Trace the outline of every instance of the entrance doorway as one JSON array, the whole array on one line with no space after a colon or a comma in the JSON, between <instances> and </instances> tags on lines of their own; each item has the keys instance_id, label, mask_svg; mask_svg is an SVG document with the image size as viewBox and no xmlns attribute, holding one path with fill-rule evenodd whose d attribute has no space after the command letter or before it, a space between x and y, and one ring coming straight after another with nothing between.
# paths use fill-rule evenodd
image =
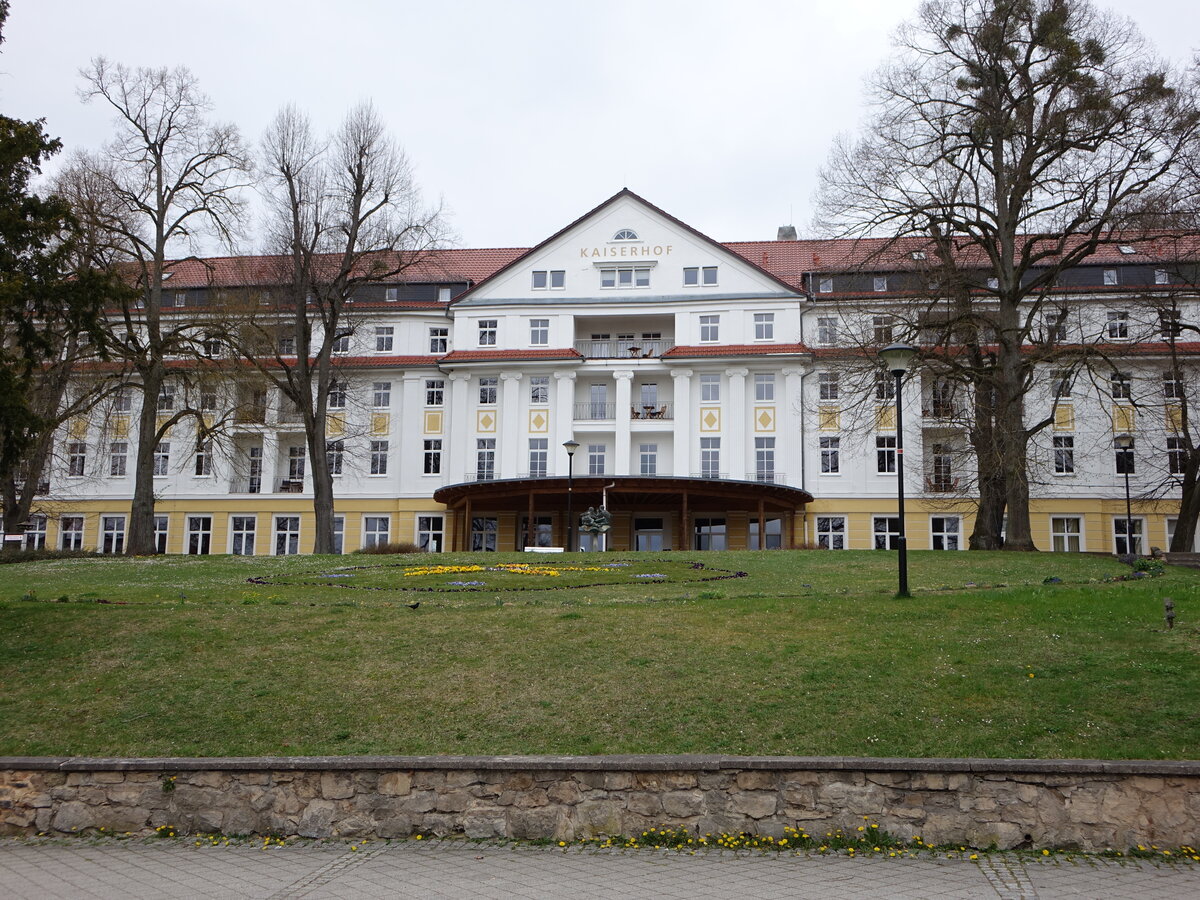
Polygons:
<instances>
[{"instance_id":1,"label":"entrance doorway","mask_svg":"<svg viewBox=\"0 0 1200 900\"><path fill-rule=\"evenodd\" d=\"M634 518L634 550L654 552L663 550L664 534L664 520L660 518Z\"/></svg>"}]
</instances>

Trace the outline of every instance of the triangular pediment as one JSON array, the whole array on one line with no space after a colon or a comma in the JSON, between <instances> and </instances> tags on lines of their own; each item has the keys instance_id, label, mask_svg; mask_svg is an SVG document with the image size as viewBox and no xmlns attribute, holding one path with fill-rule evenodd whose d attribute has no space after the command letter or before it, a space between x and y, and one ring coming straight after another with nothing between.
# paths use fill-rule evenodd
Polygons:
<instances>
[{"instance_id":1,"label":"triangular pediment","mask_svg":"<svg viewBox=\"0 0 1200 900\"><path fill-rule=\"evenodd\" d=\"M589 303L635 303L651 299L701 300L727 298L796 296L795 290L755 265L626 189L621 191L458 298L454 305Z\"/></svg>"}]
</instances>

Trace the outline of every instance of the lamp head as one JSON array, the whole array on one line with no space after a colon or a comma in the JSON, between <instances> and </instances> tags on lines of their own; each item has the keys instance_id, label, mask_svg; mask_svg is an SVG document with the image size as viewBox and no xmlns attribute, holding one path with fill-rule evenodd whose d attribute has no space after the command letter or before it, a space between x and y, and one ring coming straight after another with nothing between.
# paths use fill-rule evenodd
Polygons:
<instances>
[{"instance_id":1,"label":"lamp head","mask_svg":"<svg viewBox=\"0 0 1200 900\"><path fill-rule=\"evenodd\" d=\"M573 440L568 440L562 445L570 458L578 449L580 445L579 443Z\"/></svg>"},{"instance_id":2,"label":"lamp head","mask_svg":"<svg viewBox=\"0 0 1200 900\"><path fill-rule=\"evenodd\" d=\"M1134 439L1133 436L1127 433L1118 434L1114 439L1114 444L1117 449L1123 450L1127 450L1133 447L1134 443Z\"/></svg>"},{"instance_id":3,"label":"lamp head","mask_svg":"<svg viewBox=\"0 0 1200 900\"><path fill-rule=\"evenodd\" d=\"M918 351L915 347L902 343L895 343L885 347L879 351L879 356L893 376L897 374L903 375L910 367Z\"/></svg>"}]
</instances>

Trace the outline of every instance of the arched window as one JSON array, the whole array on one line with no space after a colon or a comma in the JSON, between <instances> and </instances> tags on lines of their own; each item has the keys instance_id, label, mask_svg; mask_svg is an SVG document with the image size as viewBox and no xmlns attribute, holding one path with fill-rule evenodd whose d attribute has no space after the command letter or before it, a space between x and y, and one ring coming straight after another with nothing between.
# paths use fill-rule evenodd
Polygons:
<instances>
[{"instance_id":1,"label":"arched window","mask_svg":"<svg viewBox=\"0 0 1200 900\"><path fill-rule=\"evenodd\" d=\"M636 232L630 229L625 228L618 231L614 236L612 240L615 241L637 241L639 238Z\"/></svg>"}]
</instances>

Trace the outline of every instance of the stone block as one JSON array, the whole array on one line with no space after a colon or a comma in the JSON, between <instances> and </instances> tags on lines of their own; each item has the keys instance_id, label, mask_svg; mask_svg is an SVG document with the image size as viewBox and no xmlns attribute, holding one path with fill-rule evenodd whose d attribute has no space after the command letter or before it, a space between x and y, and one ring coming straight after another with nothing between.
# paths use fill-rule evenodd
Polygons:
<instances>
[{"instance_id":1,"label":"stone block","mask_svg":"<svg viewBox=\"0 0 1200 900\"><path fill-rule=\"evenodd\" d=\"M354 795L354 788L353 777L348 774L326 772L321 775L321 796L327 800L348 799Z\"/></svg>"},{"instance_id":2,"label":"stone block","mask_svg":"<svg viewBox=\"0 0 1200 900\"><path fill-rule=\"evenodd\" d=\"M810 809L816 807L816 789L812 786L793 786L785 788L782 792L783 799L790 806Z\"/></svg>"},{"instance_id":3,"label":"stone block","mask_svg":"<svg viewBox=\"0 0 1200 900\"><path fill-rule=\"evenodd\" d=\"M585 799L574 810L576 821L590 834L601 834L614 835L622 832L621 823L622 808L619 801L607 799L599 800Z\"/></svg>"},{"instance_id":4,"label":"stone block","mask_svg":"<svg viewBox=\"0 0 1200 900\"><path fill-rule=\"evenodd\" d=\"M479 773L473 770L453 770L445 772L445 786L449 788L462 787L466 787L479 781Z\"/></svg>"},{"instance_id":5,"label":"stone block","mask_svg":"<svg viewBox=\"0 0 1200 900\"><path fill-rule=\"evenodd\" d=\"M117 771L102 771L93 773L91 779L91 784L104 784L108 785L124 783L125 779L125 773Z\"/></svg>"},{"instance_id":6,"label":"stone block","mask_svg":"<svg viewBox=\"0 0 1200 900\"><path fill-rule=\"evenodd\" d=\"M549 804L549 800L547 792L544 788L537 787L527 791L516 793L514 797L512 805L522 809L542 807Z\"/></svg>"},{"instance_id":7,"label":"stone block","mask_svg":"<svg viewBox=\"0 0 1200 900\"><path fill-rule=\"evenodd\" d=\"M582 798L582 794L577 783L573 781L556 781L546 791L547 797L553 802L566 805L576 805Z\"/></svg>"},{"instance_id":8,"label":"stone block","mask_svg":"<svg viewBox=\"0 0 1200 900\"><path fill-rule=\"evenodd\" d=\"M382 818L378 823L375 830L377 835L382 838L399 838L406 837L414 833L413 821L409 816L398 814Z\"/></svg>"},{"instance_id":9,"label":"stone block","mask_svg":"<svg viewBox=\"0 0 1200 900\"><path fill-rule=\"evenodd\" d=\"M453 814L427 813L421 819L417 830L423 833L443 836L461 832L461 822L459 817Z\"/></svg>"},{"instance_id":10,"label":"stone block","mask_svg":"<svg viewBox=\"0 0 1200 900\"><path fill-rule=\"evenodd\" d=\"M411 773L403 772L388 772L380 777L377 784L378 793L388 796L401 796L408 795L412 790L413 777Z\"/></svg>"},{"instance_id":11,"label":"stone block","mask_svg":"<svg viewBox=\"0 0 1200 900\"><path fill-rule=\"evenodd\" d=\"M372 817L361 814L352 814L336 820L332 826L332 834L337 837L350 838L358 837L375 833L376 823Z\"/></svg>"},{"instance_id":12,"label":"stone block","mask_svg":"<svg viewBox=\"0 0 1200 900\"><path fill-rule=\"evenodd\" d=\"M669 816L676 818L687 818L700 815L704 810L704 794L698 790L681 790L672 791L662 795L661 800L662 809Z\"/></svg>"},{"instance_id":13,"label":"stone block","mask_svg":"<svg viewBox=\"0 0 1200 900\"><path fill-rule=\"evenodd\" d=\"M428 813L436 808L438 795L434 791L425 790L411 792L401 803L401 810L410 813Z\"/></svg>"},{"instance_id":14,"label":"stone block","mask_svg":"<svg viewBox=\"0 0 1200 900\"><path fill-rule=\"evenodd\" d=\"M622 791L631 790L634 786L634 781L632 773L622 772L607 772L605 776L603 785L604 789L612 791Z\"/></svg>"},{"instance_id":15,"label":"stone block","mask_svg":"<svg viewBox=\"0 0 1200 900\"><path fill-rule=\"evenodd\" d=\"M95 810L82 802L76 801L69 801L61 805L54 815L52 822L53 829L64 833L78 832L95 826L96 822Z\"/></svg>"},{"instance_id":16,"label":"stone block","mask_svg":"<svg viewBox=\"0 0 1200 900\"><path fill-rule=\"evenodd\" d=\"M329 836L335 813L335 808L333 803L327 800L312 800L306 806L297 823L296 833L303 837L316 838Z\"/></svg>"},{"instance_id":17,"label":"stone block","mask_svg":"<svg viewBox=\"0 0 1200 900\"><path fill-rule=\"evenodd\" d=\"M738 789L746 791L774 790L778 784L778 776L776 772L756 770L738 772L736 779Z\"/></svg>"},{"instance_id":18,"label":"stone block","mask_svg":"<svg viewBox=\"0 0 1200 900\"><path fill-rule=\"evenodd\" d=\"M659 795L647 792L638 792L627 795L625 802L625 808L634 814L649 818L653 818L660 815L663 809Z\"/></svg>"},{"instance_id":19,"label":"stone block","mask_svg":"<svg viewBox=\"0 0 1200 900\"><path fill-rule=\"evenodd\" d=\"M440 812L451 812L460 813L466 810L472 798L466 791L450 791L438 795L436 809Z\"/></svg>"},{"instance_id":20,"label":"stone block","mask_svg":"<svg viewBox=\"0 0 1200 900\"><path fill-rule=\"evenodd\" d=\"M510 773L501 784L501 788L502 792L510 791L515 792L527 791L533 789L535 785L533 777L528 773Z\"/></svg>"},{"instance_id":21,"label":"stone block","mask_svg":"<svg viewBox=\"0 0 1200 900\"><path fill-rule=\"evenodd\" d=\"M731 800L732 810L754 819L761 819L775 814L778 807L778 795L772 792L762 791L752 792L746 791L733 794Z\"/></svg>"},{"instance_id":22,"label":"stone block","mask_svg":"<svg viewBox=\"0 0 1200 900\"><path fill-rule=\"evenodd\" d=\"M1164 778L1156 777L1134 776L1128 780L1133 789L1150 793L1156 793L1163 790L1165 783Z\"/></svg>"},{"instance_id":23,"label":"stone block","mask_svg":"<svg viewBox=\"0 0 1200 900\"><path fill-rule=\"evenodd\" d=\"M261 817L245 807L239 807L225 811L221 819L219 830L228 835L249 835L258 834L265 830Z\"/></svg>"},{"instance_id":24,"label":"stone block","mask_svg":"<svg viewBox=\"0 0 1200 900\"><path fill-rule=\"evenodd\" d=\"M504 837L506 833L506 820L503 810L497 807L486 809L473 810L464 814L461 819L464 834L469 838L482 839L497 837Z\"/></svg>"},{"instance_id":25,"label":"stone block","mask_svg":"<svg viewBox=\"0 0 1200 900\"><path fill-rule=\"evenodd\" d=\"M725 772L702 772L697 775L697 786L702 789L707 791L716 790L727 790L734 781L734 777L731 773Z\"/></svg>"},{"instance_id":26,"label":"stone block","mask_svg":"<svg viewBox=\"0 0 1200 900\"><path fill-rule=\"evenodd\" d=\"M231 777L229 773L213 771L200 771L190 773L177 779L192 785L203 787L226 789L230 788Z\"/></svg>"}]
</instances>

